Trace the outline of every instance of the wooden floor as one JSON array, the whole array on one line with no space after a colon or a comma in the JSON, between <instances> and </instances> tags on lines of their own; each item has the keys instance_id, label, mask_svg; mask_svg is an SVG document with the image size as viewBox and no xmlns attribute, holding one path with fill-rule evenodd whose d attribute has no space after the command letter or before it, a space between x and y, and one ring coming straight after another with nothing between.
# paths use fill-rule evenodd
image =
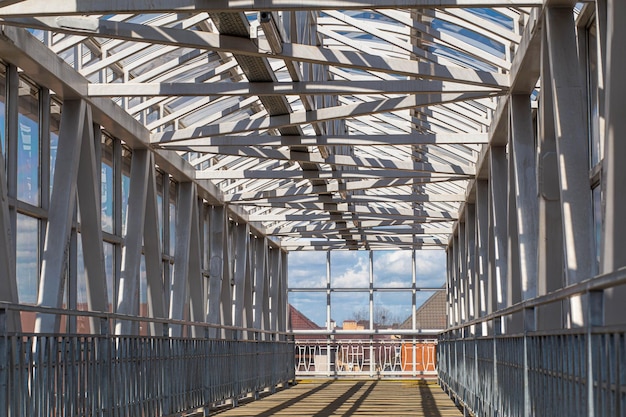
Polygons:
<instances>
[{"instance_id":1,"label":"wooden floor","mask_svg":"<svg viewBox=\"0 0 626 417\"><path fill-rule=\"evenodd\" d=\"M303 380L294 386L258 400L242 404L238 407L215 411L210 415L223 417L240 416L252 417L287 416L312 417L333 416L385 417L390 416L419 416L436 417L463 416L449 398L434 381L406 380Z\"/></svg>"}]
</instances>

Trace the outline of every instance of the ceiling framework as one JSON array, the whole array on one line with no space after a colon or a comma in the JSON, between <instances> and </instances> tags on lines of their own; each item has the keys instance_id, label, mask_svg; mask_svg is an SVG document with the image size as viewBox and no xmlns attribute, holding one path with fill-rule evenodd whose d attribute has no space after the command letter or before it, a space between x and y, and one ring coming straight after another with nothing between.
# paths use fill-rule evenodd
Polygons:
<instances>
[{"instance_id":1,"label":"ceiling framework","mask_svg":"<svg viewBox=\"0 0 626 417\"><path fill-rule=\"evenodd\" d=\"M111 100L151 131L148 145L161 157L194 173L194 180L218 191L215 203L234 207L289 250L445 248L476 172L477 159L490 136L489 127L497 117L499 98L510 93L510 74L523 29L533 8L542 4L541 0L314 1L265 0L58 2L26 0L0 3L0 25L26 27L88 80L85 89L77 93L91 100Z\"/></svg>"}]
</instances>

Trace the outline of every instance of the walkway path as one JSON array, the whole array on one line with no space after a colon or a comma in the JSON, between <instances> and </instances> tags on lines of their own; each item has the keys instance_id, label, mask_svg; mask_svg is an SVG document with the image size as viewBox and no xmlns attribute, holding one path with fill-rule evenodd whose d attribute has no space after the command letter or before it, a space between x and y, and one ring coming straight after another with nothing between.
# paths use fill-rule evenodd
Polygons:
<instances>
[{"instance_id":1,"label":"walkway path","mask_svg":"<svg viewBox=\"0 0 626 417\"><path fill-rule=\"evenodd\" d=\"M288 416L309 417L340 416L378 417L397 416L436 417L463 416L449 398L434 381L398 380L305 380L288 389L282 390L273 395L226 410L216 411L210 415L222 417L241 416L252 417Z\"/></svg>"}]
</instances>

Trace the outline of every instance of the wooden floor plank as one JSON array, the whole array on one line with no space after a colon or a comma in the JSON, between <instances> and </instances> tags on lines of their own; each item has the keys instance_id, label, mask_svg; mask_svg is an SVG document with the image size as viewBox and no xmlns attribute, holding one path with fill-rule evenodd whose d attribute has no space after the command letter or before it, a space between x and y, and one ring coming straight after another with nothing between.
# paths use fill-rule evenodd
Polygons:
<instances>
[{"instance_id":1,"label":"wooden floor plank","mask_svg":"<svg viewBox=\"0 0 626 417\"><path fill-rule=\"evenodd\" d=\"M415 380L304 380L294 386L258 400L243 404L235 408L217 410L211 413L212 416L235 417L305 416L310 417L343 416L373 417L394 416L439 417L459 417L463 415L436 383L432 381Z\"/></svg>"}]
</instances>

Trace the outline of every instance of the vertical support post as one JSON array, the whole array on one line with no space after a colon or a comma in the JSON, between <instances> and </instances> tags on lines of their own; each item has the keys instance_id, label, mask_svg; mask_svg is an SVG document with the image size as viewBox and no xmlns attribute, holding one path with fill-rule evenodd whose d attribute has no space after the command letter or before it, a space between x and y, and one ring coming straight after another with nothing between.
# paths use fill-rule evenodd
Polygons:
<instances>
[{"instance_id":1,"label":"vertical support post","mask_svg":"<svg viewBox=\"0 0 626 417\"><path fill-rule=\"evenodd\" d=\"M58 308L62 305L65 272L67 267L66 261L70 240L70 234L76 199L77 180L80 152L86 125L86 103L81 100L67 100L64 105L60 128L58 150L55 166L54 184L51 199L45 242L38 296L38 305ZM59 332L60 318L55 316L38 314L35 323L35 333L50 333Z\"/></svg>"},{"instance_id":2,"label":"vertical support post","mask_svg":"<svg viewBox=\"0 0 626 417\"><path fill-rule=\"evenodd\" d=\"M476 299L476 292L477 288L476 283L476 279L477 275L476 270L476 211L475 204L467 203L465 209L465 244L467 255L467 272L466 276L467 284L467 292L466 296L467 310L467 316L470 321L476 318L476 307L475 303Z\"/></svg>"},{"instance_id":3,"label":"vertical support post","mask_svg":"<svg viewBox=\"0 0 626 417\"><path fill-rule=\"evenodd\" d=\"M144 247L147 282L147 293L148 313L150 317L157 318L163 318L167 317L167 311L165 305L165 295L163 279L162 253L159 233L158 210L156 180L153 157L151 157L150 165L151 167L148 171L148 177L144 231ZM150 322L150 334L154 336L161 336L163 333L163 324Z\"/></svg>"},{"instance_id":4,"label":"vertical support post","mask_svg":"<svg viewBox=\"0 0 626 417\"><path fill-rule=\"evenodd\" d=\"M519 269L521 280L521 298L525 300L533 298L537 295L537 254L536 250L538 241L538 196L537 182L533 180L536 176L536 148L534 137L530 101L530 96L513 94L510 99L510 147L514 170L512 180L514 184L518 238L519 252Z\"/></svg>"},{"instance_id":5,"label":"vertical support post","mask_svg":"<svg viewBox=\"0 0 626 417\"><path fill-rule=\"evenodd\" d=\"M81 218L81 241L83 249L83 256L87 278L87 298L89 310L105 312L108 308L108 294L106 286L106 272L105 268L101 217L100 188L98 172L100 172L99 160L96 160L91 112L91 107L86 107L83 141L81 148L77 182L78 195ZM92 332L96 334L99 330L99 323L92 319L91 324Z\"/></svg>"},{"instance_id":6,"label":"vertical support post","mask_svg":"<svg viewBox=\"0 0 626 417\"><path fill-rule=\"evenodd\" d=\"M594 242L592 220L591 193L588 174L588 141L583 109L585 91L579 71L575 26L571 8L548 7L545 12L552 90L558 160L566 278L567 284L576 283L594 276ZM585 321L584 310L581 299L577 297L570 301L569 319L570 325L577 326L583 325Z\"/></svg>"},{"instance_id":7,"label":"vertical support post","mask_svg":"<svg viewBox=\"0 0 626 417\"><path fill-rule=\"evenodd\" d=\"M626 91L626 83L623 78L623 73L626 69L626 60L620 45L626 30L620 22L626 15L626 5L622 2L615 0L607 0L606 14L607 18L606 35L607 42L606 51L606 101L605 105L606 113L606 125L604 167L606 174L606 199L604 213L604 233L602 257L601 264L603 273L608 273L626 265L626 249L623 241L626 228L626 220L623 215L626 205L626 194L623 189L623 185L626 180L626 167L622 159L626 153L626 146L624 139L626 132L626 121L621 112L624 107L624 95ZM606 291L606 325L615 324L623 322L623 301L626 296L626 286L621 286Z\"/></svg>"},{"instance_id":8,"label":"vertical support post","mask_svg":"<svg viewBox=\"0 0 626 417\"><path fill-rule=\"evenodd\" d=\"M476 313L478 317L483 317L487 315L488 307L487 299L488 295L488 276L489 260L488 256L489 224L489 185L487 181L478 179L476 182L476 243L477 247L476 282L477 287L476 294ZM483 324L480 335L487 335L486 323Z\"/></svg>"},{"instance_id":9,"label":"vertical support post","mask_svg":"<svg viewBox=\"0 0 626 417\"><path fill-rule=\"evenodd\" d=\"M0 150L0 301L5 301L13 303L18 303L18 297L14 251L14 239L13 228L11 224L8 197L7 191L4 158ZM21 331L21 325L20 318L18 312L2 310L1 312L6 321L8 331Z\"/></svg>"},{"instance_id":10,"label":"vertical support post","mask_svg":"<svg viewBox=\"0 0 626 417\"><path fill-rule=\"evenodd\" d=\"M507 235L508 231L507 224L507 165L506 152L504 147L491 147L490 152L490 204L491 214L490 218L491 222L490 226L492 246L490 252L490 293L491 307L488 311L492 312L506 307L507 281Z\"/></svg>"},{"instance_id":11,"label":"vertical support post","mask_svg":"<svg viewBox=\"0 0 626 417\"><path fill-rule=\"evenodd\" d=\"M117 313L138 316L139 312L139 277L143 234L144 230L148 179L148 172L151 167L150 150L135 150L132 155L131 170L126 226L125 244L122 254L122 265L117 304ZM133 334L133 323L129 321L118 321L115 330L116 335Z\"/></svg>"},{"instance_id":12,"label":"vertical support post","mask_svg":"<svg viewBox=\"0 0 626 417\"><path fill-rule=\"evenodd\" d=\"M233 240L232 236L233 226L234 223L230 222L226 209L223 210L224 222L224 231L223 235L224 239L223 266L222 283L220 297L220 310L221 324L225 326L232 326L233 289L234 283L232 273L232 266L231 262L232 256L232 246ZM223 331L222 333L224 338L231 336L232 331Z\"/></svg>"},{"instance_id":13,"label":"vertical support post","mask_svg":"<svg viewBox=\"0 0 626 417\"><path fill-rule=\"evenodd\" d=\"M458 296L459 323L465 323L468 318L468 304L467 295L468 285L467 257L466 236L466 221L459 221L458 228L458 235L456 236L458 240L457 247L458 256L457 260L458 264L458 278L456 283Z\"/></svg>"},{"instance_id":14,"label":"vertical support post","mask_svg":"<svg viewBox=\"0 0 626 417\"><path fill-rule=\"evenodd\" d=\"M233 311L234 325L238 327L243 327L244 321L244 315L246 311L245 301L246 277L248 267L247 263L248 257L249 227L247 223L243 224L238 223L235 227L235 238L236 250L235 254L234 289L234 296Z\"/></svg>"},{"instance_id":15,"label":"vertical support post","mask_svg":"<svg viewBox=\"0 0 626 417\"><path fill-rule=\"evenodd\" d=\"M516 198L515 181L515 171L512 153L512 147L509 147L507 162L508 169L507 184L507 225L508 229L507 236L507 263L506 292L505 296L506 300L506 306L511 306L521 301L521 284L520 261L520 249L518 223L518 210ZM519 314L513 314L506 317L506 326L507 332L511 334L523 331L523 317ZM511 136L510 128L509 130L509 141Z\"/></svg>"},{"instance_id":16,"label":"vertical support post","mask_svg":"<svg viewBox=\"0 0 626 417\"><path fill-rule=\"evenodd\" d=\"M537 292L539 296L561 288L565 285L563 251L562 217L560 207L560 199L558 175L558 161L556 149L556 138L553 105L552 88L548 49L547 31L542 31L541 64L541 94L539 104L539 148L537 166L538 188L539 199L538 206L539 214L538 256L537 265L538 273ZM562 327L563 319L562 305L560 303L539 307L537 312L538 318L537 322L541 329L557 329Z\"/></svg>"},{"instance_id":17,"label":"vertical support post","mask_svg":"<svg viewBox=\"0 0 626 417\"><path fill-rule=\"evenodd\" d=\"M207 322L214 324L220 324L220 301L223 273L224 235L224 230L225 226L224 222L225 216L224 212L225 208L222 206L214 206L211 208L210 221L210 248L209 281L209 300ZM210 337L215 338L218 334L216 329L212 328L209 333Z\"/></svg>"},{"instance_id":18,"label":"vertical support post","mask_svg":"<svg viewBox=\"0 0 626 417\"><path fill-rule=\"evenodd\" d=\"M205 299L205 288L202 270L202 256L200 250L200 237L201 225L199 213L200 209L197 194L196 184L192 182L191 215L191 225L189 237L188 272L187 278L190 320L194 322L204 323L206 310ZM193 326L191 330L193 337L200 337L204 336L199 327Z\"/></svg>"}]
</instances>

